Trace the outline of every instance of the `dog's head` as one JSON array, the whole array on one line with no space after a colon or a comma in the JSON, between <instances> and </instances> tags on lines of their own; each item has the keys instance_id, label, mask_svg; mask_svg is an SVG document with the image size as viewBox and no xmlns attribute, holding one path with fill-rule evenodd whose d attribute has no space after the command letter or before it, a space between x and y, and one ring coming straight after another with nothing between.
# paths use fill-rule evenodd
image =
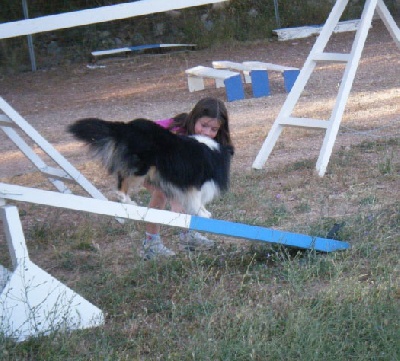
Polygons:
<instances>
[{"instance_id":1,"label":"dog's head","mask_svg":"<svg viewBox=\"0 0 400 361\"><path fill-rule=\"evenodd\" d=\"M220 150L224 149L229 155L233 156L234 154L234 147L232 146L226 145L224 146L220 144L213 139L207 136L201 135L193 135L192 137L196 139L197 141L206 145L211 149L214 150Z\"/></svg>"},{"instance_id":2,"label":"dog's head","mask_svg":"<svg viewBox=\"0 0 400 361\"><path fill-rule=\"evenodd\" d=\"M212 150L219 150L219 145L216 141L211 138L207 136L201 135L192 135L194 136L190 136L195 139L200 143L204 144L210 148Z\"/></svg>"}]
</instances>

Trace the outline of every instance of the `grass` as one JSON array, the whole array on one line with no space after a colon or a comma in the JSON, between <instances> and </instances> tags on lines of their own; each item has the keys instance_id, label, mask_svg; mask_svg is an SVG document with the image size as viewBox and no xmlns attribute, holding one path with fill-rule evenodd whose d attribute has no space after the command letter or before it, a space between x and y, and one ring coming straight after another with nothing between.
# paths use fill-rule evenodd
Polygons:
<instances>
[{"instance_id":1,"label":"grass","mask_svg":"<svg viewBox=\"0 0 400 361\"><path fill-rule=\"evenodd\" d=\"M31 259L103 310L106 315L106 325L94 329L66 332L60 332L18 343L0 336L0 359L5 360L340 360L398 360L400 356L400 270L398 258L400 247L400 201L392 194L398 194L400 168L398 139L382 139L353 145L350 149L333 153L326 176L320 179L313 172L314 160L298 161L268 172L232 172L232 191L211 206L214 217L325 237L336 223L342 225L333 237L349 242L353 247L348 251L325 254L215 236L218 245L215 250L197 254L180 254L175 258L154 262L141 260L137 254L144 224L122 224L103 216L77 214L73 212L29 205L19 205ZM177 230L165 228L162 235L168 242L177 238ZM9 264L5 242L1 242L0 264ZM270 179L280 179L279 183L271 183ZM147 202L147 193L141 196Z\"/></svg>"}]
</instances>

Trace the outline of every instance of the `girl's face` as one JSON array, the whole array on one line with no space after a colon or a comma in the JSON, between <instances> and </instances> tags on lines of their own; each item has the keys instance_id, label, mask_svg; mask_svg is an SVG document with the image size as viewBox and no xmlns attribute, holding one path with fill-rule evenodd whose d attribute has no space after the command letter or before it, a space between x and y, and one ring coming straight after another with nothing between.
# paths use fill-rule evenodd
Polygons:
<instances>
[{"instance_id":1,"label":"girl's face","mask_svg":"<svg viewBox=\"0 0 400 361\"><path fill-rule=\"evenodd\" d=\"M220 128L220 121L216 118L204 117L202 117L196 120L194 132L197 135L202 135L207 136L213 139L214 138L216 137L218 132Z\"/></svg>"}]
</instances>

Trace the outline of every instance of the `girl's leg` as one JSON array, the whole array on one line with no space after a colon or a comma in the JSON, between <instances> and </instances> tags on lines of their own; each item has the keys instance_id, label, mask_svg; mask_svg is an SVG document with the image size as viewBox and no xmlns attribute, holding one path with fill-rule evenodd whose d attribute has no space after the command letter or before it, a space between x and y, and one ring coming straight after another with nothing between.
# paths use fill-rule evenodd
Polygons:
<instances>
[{"instance_id":1,"label":"girl's leg","mask_svg":"<svg viewBox=\"0 0 400 361\"><path fill-rule=\"evenodd\" d=\"M176 254L172 251L163 245L160 235L160 225L151 223L146 223L146 233L145 238L143 241L143 249L142 254L143 258L147 260L155 258L159 256L173 256ZM149 208L161 209L165 209L167 200L163 192L157 189L152 188L152 194L151 199L149 203Z\"/></svg>"},{"instance_id":2,"label":"girl's leg","mask_svg":"<svg viewBox=\"0 0 400 361\"><path fill-rule=\"evenodd\" d=\"M191 230L185 230L180 232L179 239L179 247L181 250L192 251L209 250L214 247L214 241L211 240L199 233ZM178 213L185 213L185 212L181 204L175 201L171 201L171 210Z\"/></svg>"},{"instance_id":3,"label":"girl's leg","mask_svg":"<svg viewBox=\"0 0 400 361\"><path fill-rule=\"evenodd\" d=\"M167 203L167 199L163 192L157 189L153 189L150 201L148 206L149 208L162 209L160 210L165 209ZM159 234L160 232L160 224L148 223L146 225L146 232L152 234Z\"/></svg>"}]
</instances>

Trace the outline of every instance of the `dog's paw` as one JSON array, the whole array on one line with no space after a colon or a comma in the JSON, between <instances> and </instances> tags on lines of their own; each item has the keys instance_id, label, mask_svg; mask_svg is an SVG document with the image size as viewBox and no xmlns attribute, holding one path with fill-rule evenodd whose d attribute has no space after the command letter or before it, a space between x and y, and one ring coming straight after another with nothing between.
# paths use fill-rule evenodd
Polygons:
<instances>
[{"instance_id":1,"label":"dog's paw","mask_svg":"<svg viewBox=\"0 0 400 361\"><path fill-rule=\"evenodd\" d=\"M116 195L118 199L119 202L128 204L137 205L137 203L130 198L129 195L126 194L122 192L118 191L116 191Z\"/></svg>"},{"instance_id":2,"label":"dog's paw","mask_svg":"<svg viewBox=\"0 0 400 361\"><path fill-rule=\"evenodd\" d=\"M199 210L197 215L201 217L207 218L211 218L212 214L206 209L203 207L201 207L200 210Z\"/></svg>"}]
</instances>

